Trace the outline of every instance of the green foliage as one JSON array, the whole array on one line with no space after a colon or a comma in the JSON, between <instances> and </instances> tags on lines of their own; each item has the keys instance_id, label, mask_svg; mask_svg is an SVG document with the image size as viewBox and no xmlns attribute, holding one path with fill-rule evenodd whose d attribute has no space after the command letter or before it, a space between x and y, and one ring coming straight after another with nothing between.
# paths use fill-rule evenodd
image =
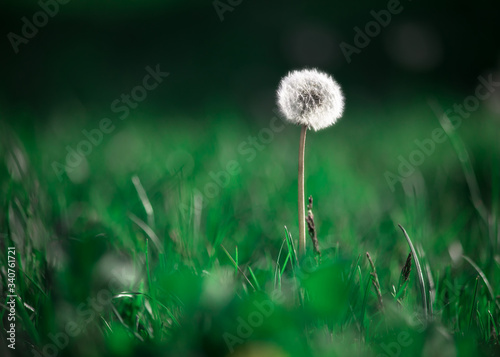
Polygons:
<instances>
[{"instance_id":1,"label":"green foliage","mask_svg":"<svg viewBox=\"0 0 500 357\"><path fill-rule=\"evenodd\" d=\"M384 177L386 171L397 172L397 157L415 150L412 140L426 137L438 124L424 107L412 115L428 118L412 129L380 116L377 130L361 129L356 115L328 131L310 134L306 168L306 196L312 195L321 256L315 256L311 250L303 260L297 258L296 185L297 129L289 126L256 151L253 159L237 148L251 135L255 137L266 124L240 125L225 119L202 130L187 119L153 125L133 117L59 181L50 164L55 160L64 163L66 141L74 144L83 138L68 131L68 138L54 140L50 131L41 131L33 138L2 126L0 136L0 254L2 289L7 285L6 248L13 245L17 249L18 349L30 352L33 346L41 354L59 333L68 336L57 352L59 356L209 355L264 356L384 355L395 356L497 354L500 323L500 261L498 248L498 167L499 147L490 133L498 124L462 127L460 150L470 150L466 166L458 159L450 142L443 143L392 194ZM406 280L402 271L410 250L404 235L396 228L399 222L411 236L413 261ZM372 256L383 302L382 307L372 281L372 268L364 257L368 250ZM470 198L468 180L475 173L481 193L474 191L474 203ZM239 172L221 175L230 160L238 162ZM226 177L213 194L206 187ZM476 210L478 194L482 195L481 213ZM0 318L7 313L2 300ZM484 209L491 215L488 222L484 220ZM79 332L69 337L71 327ZM497 170L490 173L492 161Z\"/></svg>"}]
</instances>

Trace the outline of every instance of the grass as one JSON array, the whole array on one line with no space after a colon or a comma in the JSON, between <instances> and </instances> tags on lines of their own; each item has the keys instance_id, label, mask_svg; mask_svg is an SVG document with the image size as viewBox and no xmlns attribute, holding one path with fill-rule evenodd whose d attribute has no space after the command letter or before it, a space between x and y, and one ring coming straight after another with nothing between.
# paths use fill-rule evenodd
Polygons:
<instances>
[{"instance_id":1,"label":"grass","mask_svg":"<svg viewBox=\"0 0 500 357\"><path fill-rule=\"evenodd\" d=\"M315 254L308 236L308 255L302 260L297 254L296 186L297 128L289 126L255 149L255 156L237 149L268 124L247 124L236 115L221 114L217 123L193 122L181 117L166 123L131 117L88 156L84 163L59 182L51 168L51 161L64 159L66 145L76 145L82 138L79 130L92 128L92 122L72 127L62 122L54 124L58 130L40 124L34 132L2 127L0 153L0 216L2 289L7 286L7 247L16 246L17 332L16 355L100 356L171 355L299 356L374 355L400 356L441 355L498 355L500 261L498 248L499 150L495 135L500 125L486 110L478 112L434 152L393 194L384 179L384 171L397 172L398 154L407 157L416 147L412 140L425 138L439 123L428 107L416 107L410 114L373 112L370 123L363 121L365 114L352 111L332 129L315 133L307 152L306 195L314 197L314 219L321 255ZM232 159L240 168L211 196L205 189ZM5 322L7 299L1 299L0 315ZM406 124L395 120L408 115Z\"/></svg>"}]
</instances>

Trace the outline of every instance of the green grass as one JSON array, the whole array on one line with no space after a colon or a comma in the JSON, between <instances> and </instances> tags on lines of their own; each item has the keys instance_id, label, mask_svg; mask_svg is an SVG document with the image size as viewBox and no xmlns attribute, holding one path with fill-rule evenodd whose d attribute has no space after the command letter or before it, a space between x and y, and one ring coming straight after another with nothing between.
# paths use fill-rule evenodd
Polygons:
<instances>
[{"instance_id":1,"label":"green grass","mask_svg":"<svg viewBox=\"0 0 500 357\"><path fill-rule=\"evenodd\" d=\"M7 247L14 246L17 252L17 355L34 355L33 348L41 353L59 335L58 356L224 356L232 353L236 356L396 356L497 354L500 322L499 190L498 147L496 135L500 122L486 111L477 112L433 152L410 178L391 192L383 175L387 171L397 172L398 156L407 157L416 147L412 140L426 138L440 124L427 106L388 112L372 111L367 122L365 112L350 111L334 128L308 135L306 158L306 196L312 195L321 256L316 258L308 239L308 256L302 260L296 255L298 230L296 218L298 127L287 126L250 158L238 151L239 145L268 125L272 115L251 126L235 113L218 115L216 120L197 121L181 118L145 121L137 113L126 120L90 154L85 162L59 182L51 167L52 160L63 162L66 144L75 146L82 138L81 129L93 129L93 123L38 125L33 132L2 127L0 153L0 255L3 296L7 282ZM240 169L213 199L203 193L207 183L215 182L209 173L223 171L232 159L239 163ZM402 271L410 250L413 257L409 279L405 281ZM7 300L1 300L0 315L5 322ZM478 183L471 189L471 174ZM373 268L366 257L368 251L373 261ZM397 226L404 226L408 239Z\"/></svg>"}]
</instances>

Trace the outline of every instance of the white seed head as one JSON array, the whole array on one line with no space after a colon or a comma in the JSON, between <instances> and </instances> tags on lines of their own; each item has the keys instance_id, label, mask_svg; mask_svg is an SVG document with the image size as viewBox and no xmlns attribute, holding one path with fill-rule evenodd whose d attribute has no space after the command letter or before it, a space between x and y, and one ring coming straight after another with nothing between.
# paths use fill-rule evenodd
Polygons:
<instances>
[{"instance_id":1,"label":"white seed head","mask_svg":"<svg viewBox=\"0 0 500 357\"><path fill-rule=\"evenodd\" d=\"M307 125L309 129L312 129L316 131L332 125L341 117L344 109L344 97L340 87L336 81L329 75L314 69L305 69L291 72L281 80L277 94L279 107L283 115L292 123L302 125Z\"/></svg>"}]
</instances>

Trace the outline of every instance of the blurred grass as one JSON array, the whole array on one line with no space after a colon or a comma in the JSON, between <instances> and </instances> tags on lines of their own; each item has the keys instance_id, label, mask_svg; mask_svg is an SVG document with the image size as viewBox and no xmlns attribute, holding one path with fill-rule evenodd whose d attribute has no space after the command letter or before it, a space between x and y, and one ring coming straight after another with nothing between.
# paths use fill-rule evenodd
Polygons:
<instances>
[{"instance_id":1,"label":"blurred grass","mask_svg":"<svg viewBox=\"0 0 500 357\"><path fill-rule=\"evenodd\" d=\"M415 148L414 139L425 140L440 123L428 106L414 104L407 108L379 109L352 109L334 128L308 135L306 158L306 195L314 196L314 213L322 255L320 262L311 256L299 262L283 230L286 225L293 239L297 236L296 205L298 128L288 125L250 159L238 147L268 126L274 114L253 123L243 119L239 113L213 113L204 121L183 117L160 118L134 113L88 155L82 164L59 181L52 168L53 160L64 163L67 145L74 147L84 138L80 131L96 127L86 118L69 124L62 117L46 124L35 124L35 131L1 126L0 205L1 247L15 246L18 254L18 342L20 351L43 350L53 335L64 331L70 321L83 329L59 352L59 356L206 355L228 355L233 345L237 356L378 355L461 355L498 353L499 311L496 300L500 292L498 236L499 169L498 118L482 108L456 131L468 149L483 199L493 221L488 227L473 207L461 164L449 140L436 146L435 152L392 193L384 177L385 171L397 172L399 154L406 158ZM410 249L396 224L403 224L412 240L422 266L427 298L435 314L425 322L414 263L405 295L398 283ZM212 199L205 194L206 185L214 182L209 173L223 171L232 159L242 168ZM241 326L267 302L274 310L245 335ZM379 308L366 255L367 250L373 256L385 309ZM104 291L114 295L110 303L93 305L88 301ZM1 255L2 294L6 286L6 254ZM492 289L493 297L478 270L461 256L465 255L482 271Z\"/></svg>"}]
</instances>

